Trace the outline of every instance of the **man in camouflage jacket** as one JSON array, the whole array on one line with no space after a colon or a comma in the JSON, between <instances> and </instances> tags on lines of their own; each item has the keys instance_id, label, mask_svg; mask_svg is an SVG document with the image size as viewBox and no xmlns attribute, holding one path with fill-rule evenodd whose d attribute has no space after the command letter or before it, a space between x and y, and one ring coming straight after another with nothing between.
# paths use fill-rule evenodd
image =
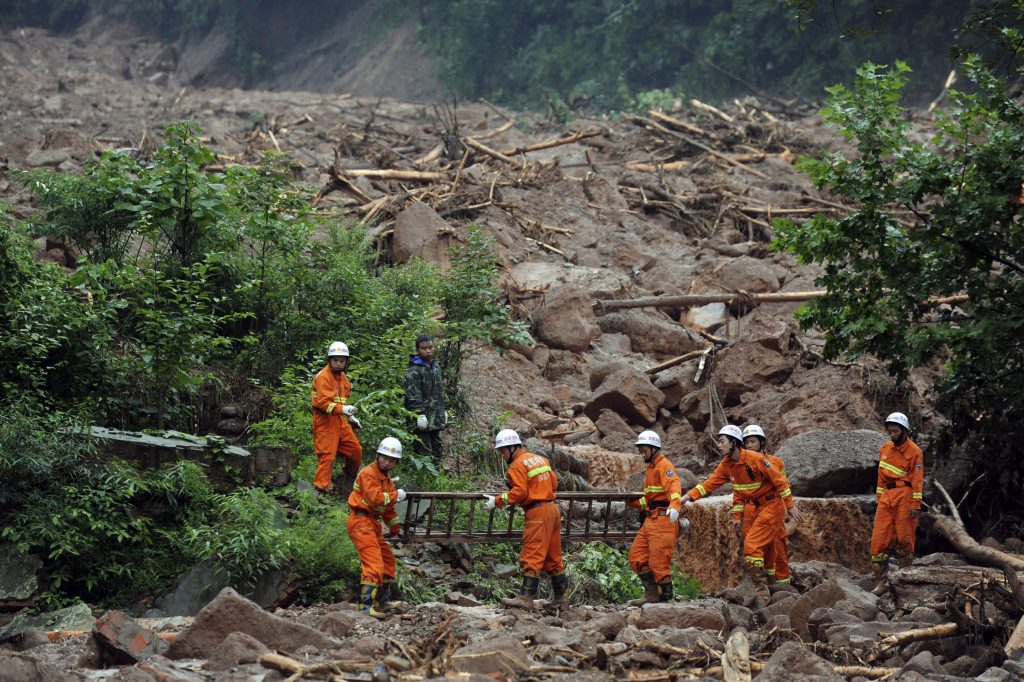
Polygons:
<instances>
[{"instance_id":1,"label":"man in camouflage jacket","mask_svg":"<svg viewBox=\"0 0 1024 682\"><path fill-rule=\"evenodd\" d=\"M407 370L405 402L406 408L416 414L416 432L418 439L414 449L421 454L429 454L435 462L440 460L442 444L441 432L447 425L446 403L444 396L441 368L434 360L435 349L431 337L424 334L416 339L416 355L411 356Z\"/></svg>"}]
</instances>

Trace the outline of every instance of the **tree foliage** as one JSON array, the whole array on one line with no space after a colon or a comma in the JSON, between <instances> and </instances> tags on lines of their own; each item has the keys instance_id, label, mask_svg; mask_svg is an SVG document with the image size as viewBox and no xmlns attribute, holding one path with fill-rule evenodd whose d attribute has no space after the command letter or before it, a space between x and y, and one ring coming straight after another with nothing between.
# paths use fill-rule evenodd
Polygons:
<instances>
[{"instance_id":1,"label":"tree foliage","mask_svg":"<svg viewBox=\"0 0 1024 682\"><path fill-rule=\"evenodd\" d=\"M925 76L920 91L931 98L948 71L947 42L975 4L969 0L919 0L881 5L873 0L855 0L823 6L800 3L799 12L780 0L662 0L647 2L617 0L557 2L549 0L430 0L407 4L420 8L424 35L439 58L444 79L457 93L467 97L486 97L509 105L532 108L585 104L601 109L636 106L650 92L685 93L713 99L750 93L750 87L723 74L728 72L765 91L816 97L824 86L842 79L867 58L877 61L908 60ZM800 17L804 30L797 32L794 17Z\"/></svg>"},{"instance_id":2,"label":"tree foliage","mask_svg":"<svg viewBox=\"0 0 1024 682\"><path fill-rule=\"evenodd\" d=\"M179 559L208 560L243 586L261 572L291 558L308 581L307 596L326 595L351 571L354 552L343 530L331 534L343 545L325 552L323 524L304 511L284 525L275 499L261 491L215 494L199 467L187 465L147 472L123 462L96 457L85 424L199 431L233 395L216 396L238 385L260 385L271 395L275 409L251 429L253 440L292 446L297 474L310 478L314 461L308 394L313 374L323 366L328 342L343 339L353 351L349 373L364 427L360 435L369 457L382 437L394 434L411 446L414 420L404 407L404 373L416 335L428 330L450 343L524 341L524 326L510 320L494 281L499 271L488 240L476 228L446 277L422 261L396 266L380 264L363 226L316 220L308 191L291 183L288 157L269 155L256 167L209 171L214 154L200 142L198 127L186 122L169 126L162 145L147 159L112 152L74 176L45 171L13 174L33 193L42 209L29 224L15 223L0 205L0 415L0 523L4 537L47 558L52 577L51 602L75 595L104 600L120 599L159 589L184 568ZM58 236L82 251L75 271L34 260L32 235ZM402 464L423 482L437 473L429 459L420 458L409 448Z\"/></svg>"},{"instance_id":3,"label":"tree foliage","mask_svg":"<svg viewBox=\"0 0 1024 682\"><path fill-rule=\"evenodd\" d=\"M886 361L896 378L906 377L910 369L945 359L945 373L935 387L938 410L949 420L945 435L931 454L947 458L955 446L969 453L974 471L986 473L993 494L974 500L984 519L1022 508L1018 495L1024 481L1009 444L1024 434L1024 396L1018 389L1024 377L1024 227L1024 157L1024 105L1007 93L1007 82L990 71L977 56L965 62L973 92L952 92L953 106L939 114L937 134L925 142L911 135L911 114L899 103L910 69L900 62L890 69L869 63L858 70L853 88L835 85L823 116L856 146L856 154L830 153L802 164L817 185L859 207L840 219L819 215L802 225L778 221L778 245L796 254L801 262L821 264L823 271L816 283L830 290L828 296L808 304L799 316L803 326L827 330L826 356L872 354ZM967 294L970 301L942 306L929 298Z\"/></svg>"}]
</instances>

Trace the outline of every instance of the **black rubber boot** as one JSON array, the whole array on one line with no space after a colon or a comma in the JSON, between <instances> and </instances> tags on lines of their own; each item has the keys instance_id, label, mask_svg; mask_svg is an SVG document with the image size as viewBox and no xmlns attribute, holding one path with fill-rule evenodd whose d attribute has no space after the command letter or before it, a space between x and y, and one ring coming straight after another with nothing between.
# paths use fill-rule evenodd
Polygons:
<instances>
[{"instance_id":1,"label":"black rubber boot","mask_svg":"<svg viewBox=\"0 0 1024 682\"><path fill-rule=\"evenodd\" d=\"M644 587L645 592L643 597L628 602L628 605L635 606L639 606L660 601L660 591L658 586L651 571L644 571L638 574L638 575Z\"/></svg>"},{"instance_id":2,"label":"black rubber boot","mask_svg":"<svg viewBox=\"0 0 1024 682\"><path fill-rule=\"evenodd\" d=\"M888 570L888 560L879 562L874 560L871 565L873 575L875 579L875 584L871 592L877 596L885 594L888 590L888 584L886 578Z\"/></svg>"},{"instance_id":3,"label":"black rubber boot","mask_svg":"<svg viewBox=\"0 0 1024 682\"><path fill-rule=\"evenodd\" d=\"M659 598L659 602L670 602L674 600L673 589L673 584L671 578L657 584L660 593Z\"/></svg>"},{"instance_id":4,"label":"black rubber boot","mask_svg":"<svg viewBox=\"0 0 1024 682\"><path fill-rule=\"evenodd\" d=\"M539 586L539 577L534 575L524 574L522 578L522 583L518 597L502 600L502 604L508 607L528 609L532 608Z\"/></svg>"},{"instance_id":5,"label":"black rubber boot","mask_svg":"<svg viewBox=\"0 0 1024 682\"><path fill-rule=\"evenodd\" d=\"M568 600L566 596L566 592L568 587L568 577L563 573L551 575L551 582L553 598L553 603L560 605L568 605Z\"/></svg>"}]
</instances>

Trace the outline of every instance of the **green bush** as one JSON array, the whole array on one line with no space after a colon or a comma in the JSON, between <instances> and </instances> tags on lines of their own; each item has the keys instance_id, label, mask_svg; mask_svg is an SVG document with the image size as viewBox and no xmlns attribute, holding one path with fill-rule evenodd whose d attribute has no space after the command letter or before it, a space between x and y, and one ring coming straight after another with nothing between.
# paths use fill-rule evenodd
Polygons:
<instances>
[{"instance_id":1,"label":"green bush","mask_svg":"<svg viewBox=\"0 0 1024 682\"><path fill-rule=\"evenodd\" d=\"M301 579L300 598L304 603L325 602L335 602L344 599L358 581L361 570L360 559L347 533L347 514L340 507L326 508L317 501L313 492L300 495L298 509L290 519L285 539L291 558Z\"/></svg>"},{"instance_id":2,"label":"green bush","mask_svg":"<svg viewBox=\"0 0 1024 682\"><path fill-rule=\"evenodd\" d=\"M825 357L873 355L885 361L894 378L905 380L914 367L933 366L937 358L946 358L942 375L934 386L937 412L943 416L944 431L929 453L943 457L955 449L969 454L970 475L962 482L987 476L985 495L974 496L960 511L977 511L980 519L1019 517L1022 506L1019 492L1024 484L1016 455L1003 445L1020 437L1024 402L1019 386L1024 379L1024 311L1024 278L1021 183L1024 167L1019 151L1024 145L1024 108L1003 77L988 69L978 56L966 61L966 74L975 86L972 93L953 90L948 112L939 114L939 130L926 144L909 137L910 116L899 100L910 71L902 62L890 68L868 63L858 70L854 87L834 86L823 116L856 146L856 154L830 153L800 163L816 185L858 207L837 218L818 215L802 224L777 220L777 245L795 254L801 263L817 263L822 271L815 283L830 292L799 310L800 325L826 330ZM1006 26L1005 37L1017 52L1022 44L1020 29ZM929 299L964 294L970 299L948 306ZM1024 5L1017 3L1016 27L1024 16Z\"/></svg>"},{"instance_id":3,"label":"green bush","mask_svg":"<svg viewBox=\"0 0 1024 682\"><path fill-rule=\"evenodd\" d=\"M381 438L394 434L408 446L400 472L404 485L456 485L438 473L433 462L412 452L413 418L404 408L404 375L415 337L425 330L437 334L450 359L445 376L456 413L468 410L459 385L462 358L483 343L507 344L527 340L524 324L511 321L496 283L498 265L489 240L474 226L445 277L424 262L382 267L362 226L313 221L308 192L290 183L287 158L269 154L257 168L205 172L214 154L200 143L196 126L185 122L168 127L165 142L149 160L107 154L75 177L39 171L18 176L45 209L30 224L36 234L55 235L82 249L84 255L75 273L35 261L29 233L0 210L0 325L10 332L0 336L0 407L9 429L0 445L0 517L4 535L54 562L53 600L76 595L107 601L157 589L181 571L180 557L211 561L241 583L250 582L294 551L307 580L307 595L327 594L351 555L328 555L312 545L319 528L303 510L294 529L285 528L276 502L260 490L214 495L201 475L185 466L142 473L123 463L92 461L83 425L97 422L120 427L195 430L203 423L207 397L222 378L248 377L271 392L274 413L252 428L251 441L290 446L295 451L296 476L310 478L313 470L310 385L331 340L345 340L353 351L349 371L364 428L360 435L369 459ZM290 549L291 533L303 547Z\"/></svg>"},{"instance_id":4,"label":"green bush","mask_svg":"<svg viewBox=\"0 0 1024 682\"><path fill-rule=\"evenodd\" d=\"M227 495L216 495L198 523L190 524L182 539L182 548L186 556L196 561L210 561L216 568L220 569L236 584L252 586L260 575L283 564L289 550L286 540L285 522L280 508L266 492L258 488L246 488Z\"/></svg>"}]
</instances>

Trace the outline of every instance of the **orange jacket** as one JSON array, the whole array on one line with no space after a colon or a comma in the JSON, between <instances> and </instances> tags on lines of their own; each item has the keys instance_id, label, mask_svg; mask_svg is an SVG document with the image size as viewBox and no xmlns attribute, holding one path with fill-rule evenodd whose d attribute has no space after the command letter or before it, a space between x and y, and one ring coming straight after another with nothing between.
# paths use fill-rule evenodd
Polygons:
<instances>
[{"instance_id":1,"label":"orange jacket","mask_svg":"<svg viewBox=\"0 0 1024 682\"><path fill-rule=\"evenodd\" d=\"M787 509L792 508L794 504L788 479L781 469L760 453L740 448L740 459L734 463L728 455L724 457L709 478L689 491L687 495L694 500L700 499L727 482L732 483L734 490L733 498L734 504L732 512L735 519L742 520L743 506L748 503L761 503L765 497L775 494L782 499Z\"/></svg>"},{"instance_id":2,"label":"orange jacket","mask_svg":"<svg viewBox=\"0 0 1024 682\"><path fill-rule=\"evenodd\" d=\"M527 452L524 448L519 448L508 467L507 479L510 490L497 497L495 501L496 507L515 505L525 506L534 502L551 501L555 500L555 491L557 487L557 477L546 457Z\"/></svg>"},{"instance_id":3,"label":"orange jacket","mask_svg":"<svg viewBox=\"0 0 1024 682\"><path fill-rule=\"evenodd\" d=\"M682 495L681 484L672 464L664 454L659 452L651 459L646 468L644 487L644 497L636 500L629 500L627 503L630 507L644 511L661 508L671 508L681 511L681 501Z\"/></svg>"},{"instance_id":4,"label":"orange jacket","mask_svg":"<svg viewBox=\"0 0 1024 682\"><path fill-rule=\"evenodd\" d=\"M764 458L771 462L783 475L788 477L783 460L779 457L770 453L762 453ZM741 515L744 513L745 505L744 501L738 497L734 489L733 498L733 514L738 513Z\"/></svg>"},{"instance_id":5,"label":"orange jacket","mask_svg":"<svg viewBox=\"0 0 1024 682\"><path fill-rule=\"evenodd\" d=\"M346 404L351 392L351 385L344 372L335 375L328 364L318 372L313 381L313 386L311 403L314 411L314 417L321 417L329 415L341 415L341 407Z\"/></svg>"},{"instance_id":6,"label":"orange jacket","mask_svg":"<svg viewBox=\"0 0 1024 682\"><path fill-rule=\"evenodd\" d=\"M395 509L397 494L396 487L389 474L381 470L376 461L360 469L353 486L353 490L348 499L348 503L351 509L365 511L374 517L379 517L393 530L399 523Z\"/></svg>"},{"instance_id":7,"label":"orange jacket","mask_svg":"<svg viewBox=\"0 0 1024 682\"><path fill-rule=\"evenodd\" d=\"M897 446L890 440L880 447L876 494L880 497L885 490L900 487L912 487L912 502L911 509L920 510L923 497L923 457L921 449L908 438L901 446Z\"/></svg>"}]
</instances>

